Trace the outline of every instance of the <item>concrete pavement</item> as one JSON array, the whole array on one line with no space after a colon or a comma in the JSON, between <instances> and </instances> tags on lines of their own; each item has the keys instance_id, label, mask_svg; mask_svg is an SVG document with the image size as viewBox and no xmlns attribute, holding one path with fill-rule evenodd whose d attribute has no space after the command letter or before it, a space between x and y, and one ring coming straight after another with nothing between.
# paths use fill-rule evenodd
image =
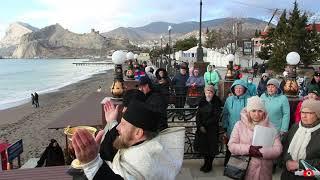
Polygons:
<instances>
[{"instance_id":1,"label":"concrete pavement","mask_svg":"<svg viewBox=\"0 0 320 180\"><path fill-rule=\"evenodd\" d=\"M203 163L203 160L201 159L184 160L183 165L181 171L177 177L176 180L230 180L230 178L223 176L223 170L224 170L223 166L224 158L216 158L213 163L213 169L212 171L208 173L204 173L199 170ZM273 180L280 180L281 173L281 169L279 167L274 175L273 173Z\"/></svg>"}]
</instances>

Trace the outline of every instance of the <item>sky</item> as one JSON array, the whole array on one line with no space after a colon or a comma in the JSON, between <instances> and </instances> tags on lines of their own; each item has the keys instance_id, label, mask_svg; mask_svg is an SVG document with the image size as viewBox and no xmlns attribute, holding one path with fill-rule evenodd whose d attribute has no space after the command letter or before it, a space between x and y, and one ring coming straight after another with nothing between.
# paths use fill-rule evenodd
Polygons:
<instances>
[{"instance_id":1,"label":"sky","mask_svg":"<svg viewBox=\"0 0 320 180\"><path fill-rule=\"evenodd\" d=\"M73 32L80 33L84 33L89 32L93 28L101 32L109 31L119 27L137 27L146 25L152 22L159 21L174 23L179 23L187 21L199 21L199 0L104 0L1 0L0 11L0 39L4 34L10 23L18 21L27 23L35 27L40 28L54 24L59 23L65 28ZM227 17L253 17L267 21L271 18L273 10L277 8L281 10L285 9L289 10L293 8L293 0L203 0L203 20L209 20ZM300 9L310 12L316 13L320 11L320 0L297 0Z\"/></svg>"}]
</instances>

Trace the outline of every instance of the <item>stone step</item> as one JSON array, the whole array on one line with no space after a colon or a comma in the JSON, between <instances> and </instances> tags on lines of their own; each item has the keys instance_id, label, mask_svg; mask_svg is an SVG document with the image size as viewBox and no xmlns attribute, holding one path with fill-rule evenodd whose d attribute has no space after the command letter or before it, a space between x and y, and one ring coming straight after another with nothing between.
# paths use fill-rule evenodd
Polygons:
<instances>
[{"instance_id":1,"label":"stone step","mask_svg":"<svg viewBox=\"0 0 320 180\"><path fill-rule=\"evenodd\" d=\"M193 178L191 174L191 172L189 168L181 168L181 170L179 174L177 175L176 180L193 180Z\"/></svg>"},{"instance_id":2,"label":"stone step","mask_svg":"<svg viewBox=\"0 0 320 180\"><path fill-rule=\"evenodd\" d=\"M182 170L183 168L182 174L181 176L177 176L176 180L189 180L189 179L194 180L230 180L230 178L223 176L224 166L223 167L224 158L215 158L213 162L213 167L211 172L205 173L200 171L200 168L203 164L203 159L187 159L183 161ZM274 173L272 179L275 180L280 180L281 171L283 171L279 168L277 168L277 170L275 174ZM186 178L182 179L179 177L186 177ZM187 173L189 178L187 179L187 175ZM190 179L189 175L190 173L191 177ZM182 175L186 175L186 176L182 176Z\"/></svg>"},{"instance_id":3,"label":"stone step","mask_svg":"<svg viewBox=\"0 0 320 180\"><path fill-rule=\"evenodd\" d=\"M22 165L20 169L22 169L35 168L37 164L37 161L41 158L30 158L23 166Z\"/></svg>"}]
</instances>

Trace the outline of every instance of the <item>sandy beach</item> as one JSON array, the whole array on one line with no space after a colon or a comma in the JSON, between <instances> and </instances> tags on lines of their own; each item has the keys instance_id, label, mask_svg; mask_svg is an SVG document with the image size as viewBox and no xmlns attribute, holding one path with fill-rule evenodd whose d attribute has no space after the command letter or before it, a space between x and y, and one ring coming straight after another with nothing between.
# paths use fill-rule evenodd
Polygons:
<instances>
[{"instance_id":1,"label":"sandy beach","mask_svg":"<svg viewBox=\"0 0 320 180\"><path fill-rule=\"evenodd\" d=\"M64 87L55 92L39 95L40 108L33 108L30 102L26 104L5 110L0 110L0 139L5 139L9 141L9 143L13 143L22 138L23 140L24 151L21 156L22 164L30 158L40 157L42 152L49 143L49 140L53 138L57 140L60 145L64 148L65 142L63 130L50 130L46 128L47 125L56 120L56 118L72 107L83 98L91 93L96 91L99 86L101 86L103 91L109 93L113 78L113 70L109 70L104 73L93 75L92 77Z\"/></svg>"}]
</instances>

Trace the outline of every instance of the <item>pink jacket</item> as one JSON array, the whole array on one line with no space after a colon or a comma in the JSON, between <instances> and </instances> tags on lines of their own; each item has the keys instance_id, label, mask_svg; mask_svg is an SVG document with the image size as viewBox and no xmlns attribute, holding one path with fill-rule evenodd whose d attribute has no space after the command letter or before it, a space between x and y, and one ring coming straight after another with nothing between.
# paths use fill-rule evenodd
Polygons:
<instances>
[{"instance_id":1,"label":"pink jacket","mask_svg":"<svg viewBox=\"0 0 320 180\"><path fill-rule=\"evenodd\" d=\"M247 172L245 179L248 180L272 180L272 171L273 161L271 160L277 159L280 155L282 151L282 147L279 135L277 136L274 143L273 147L267 148L261 148L260 151L264 158L256 158L252 157L248 167ZM240 114L241 116L240 121L237 122L231 134L230 139L228 144L230 152L235 155L248 155L250 146L252 144L253 132L253 128L249 124L246 111L244 107ZM259 125L267 127L274 127L269 122L267 116L264 120L259 123Z\"/></svg>"}]
</instances>

